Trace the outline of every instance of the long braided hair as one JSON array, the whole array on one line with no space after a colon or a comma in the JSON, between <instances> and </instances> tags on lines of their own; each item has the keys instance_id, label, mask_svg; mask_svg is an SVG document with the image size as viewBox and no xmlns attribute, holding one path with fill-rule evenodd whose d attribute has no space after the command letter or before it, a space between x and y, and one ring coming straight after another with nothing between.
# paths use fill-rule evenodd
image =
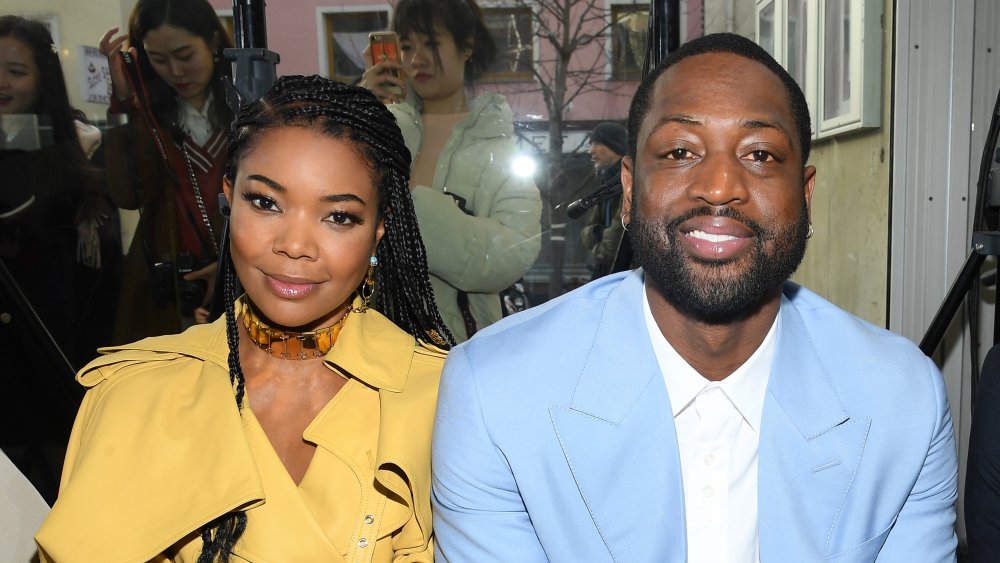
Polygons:
<instances>
[{"instance_id":1,"label":"long braided hair","mask_svg":"<svg viewBox=\"0 0 1000 563\"><path fill-rule=\"evenodd\" d=\"M282 76L264 97L241 110L231 129L225 175L230 182L235 182L239 164L266 132L286 127L307 127L352 144L367 165L379 193L379 217L384 220L385 232L377 248L376 293L370 305L413 336L448 350L455 340L437 310L428 274L425 249L421 240L408 184L410 156L393 116L369 90L346 85L316 76ZM240 292L234 264L228 254L223 267L230 379L236 389L237 408L242 406L245 388L244 376L239 360L239 332L234 306ZM234 512L222 516L202 528L203 549L197 563L226 562L236 542L246 528L246 514Z\"/></svg>"}]
</instances>

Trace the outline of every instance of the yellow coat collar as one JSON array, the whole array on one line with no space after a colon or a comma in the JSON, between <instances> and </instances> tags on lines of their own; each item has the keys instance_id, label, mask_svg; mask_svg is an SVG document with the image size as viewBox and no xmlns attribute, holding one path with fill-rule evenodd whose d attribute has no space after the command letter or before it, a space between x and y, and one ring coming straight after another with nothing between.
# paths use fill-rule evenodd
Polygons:
<instances>
[{"instance_id":1,"label":"yellow coat collar","mask_svg":"<svg viewBox=\"0 0 1000 563\"><path fill-rule=\"evenodd\" d=\"M264 502L263 488L245 436L228 377L225 320L221 319L212 324L193 327L182 334L145 339L134 344L105 350L111 353L93 361L79 373L78 380L90 389L82 406L71 437L58 500L36 537L44 561L146 561L217 516L234 510L250 508ZM373 309L349 319L337 343L324 360L327 364L380 390L381 415L375 477L407 506L426 535L430 536L430 434L444 352L421 344Z\"/></svg>"}]
</instances>

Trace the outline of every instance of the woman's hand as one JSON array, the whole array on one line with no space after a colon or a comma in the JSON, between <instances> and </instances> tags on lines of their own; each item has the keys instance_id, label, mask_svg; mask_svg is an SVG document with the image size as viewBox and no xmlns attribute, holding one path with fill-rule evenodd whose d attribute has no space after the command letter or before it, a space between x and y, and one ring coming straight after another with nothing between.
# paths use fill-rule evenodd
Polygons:
<instances>
[{"instance_id":1,"label":"woman's hand","mask_svg":"<svg viewBox=\"0 0 1000 563\"><path fill-rule=\"evenodd\" d=\"M363 57L367 67L358 84L360 86L370 90L385 103L396 103L402 101L405 94L405 83L401 77L403 70L402 65L384 57L379 61L373 64L370 46L363 51Z\"/></svg>"},{"instance_id":2,"label":"woman's hand","mask_svg":"<svg viewBox=\"0 0 1000 563\"><path fill-rule=\"evenodd\" d=\"M213 297L218 266L217 262L212 262L207 266L184 275L183 279L189 281L201 279L206 280L207 284L207 291L201 307L196 308L194 312L195 323L204 324L208 322L209 312L208 306L212 301Z\"/></svg>"},{"instance_id":3,"label":"woman's hand","mask_svg":"<svg viewBox=\"0 0 1000 563\"><path fill-rule=\"evenodd\" d=\"M87 158L90 159L99 147L102 139L101 131L96 127L74 120L75 128L80 146Z\"/></svg>"},{"instance_id":4,"label":"woman's hand","mask_svg":"<svg viewBox=\"0 0 1000 563\"><path fill-rule=\"evenodd\" d=\"M114 27L107 31L101 39L99 49L101 53L107 57L114 92L120 101L128 100L133 94L125 72L124 61L121 55L122 47L128 38L127 34L116 35L120 28ZM129 49L134 59L136 55L134 48Z\"/></svg>"}]
</instances>

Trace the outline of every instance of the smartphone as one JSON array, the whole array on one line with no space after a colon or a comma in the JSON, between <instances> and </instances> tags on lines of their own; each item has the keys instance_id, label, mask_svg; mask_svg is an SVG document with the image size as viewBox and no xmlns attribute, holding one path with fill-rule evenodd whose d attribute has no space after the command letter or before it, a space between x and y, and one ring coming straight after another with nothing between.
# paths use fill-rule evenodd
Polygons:
<instances>
[{"instance_id":1,"label":"smartphone","mask_svg":"<svg viewBox=\"0 0 1000 563\"><path fill-rule=\"evenodd\" d=\"M402 65L398 34L391 31L380 31L369 33L370 50L372 57L373 64L385 60L390 60ZM382 87L402 98L403 93L397 85L386 85ZM393 70L391 72L395 77L400 78L400 71Z\"/></svg>"}]
</instances>

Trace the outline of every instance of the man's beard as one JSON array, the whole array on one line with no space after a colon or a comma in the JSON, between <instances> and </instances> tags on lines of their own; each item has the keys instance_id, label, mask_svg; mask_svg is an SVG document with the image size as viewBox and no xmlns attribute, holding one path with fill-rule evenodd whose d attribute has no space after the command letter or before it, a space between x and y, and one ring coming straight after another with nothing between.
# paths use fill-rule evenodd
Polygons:
<instances>
[{"instance_id":1,"label":"man's beard","mask_svg":"<svg viewBox=\"0 0 1000 563\"><path fill-rule=\"evenodd\" d=\"M766 228L730 207L694 209L680 216L660 222L647 220L637 216L637 202L633 201L628 230L637 261L668 302L685 314L706 324L727 324L754 312L779 291L781 286L798 267L805 253L809 220L804 197L801 212L794 223L776 228ZM691 218L705 215L727 217L743 223L755 234L750 253L730 260L707 260L686 254L682 248L680 225Z\"/></svg>"}]
</instances>

